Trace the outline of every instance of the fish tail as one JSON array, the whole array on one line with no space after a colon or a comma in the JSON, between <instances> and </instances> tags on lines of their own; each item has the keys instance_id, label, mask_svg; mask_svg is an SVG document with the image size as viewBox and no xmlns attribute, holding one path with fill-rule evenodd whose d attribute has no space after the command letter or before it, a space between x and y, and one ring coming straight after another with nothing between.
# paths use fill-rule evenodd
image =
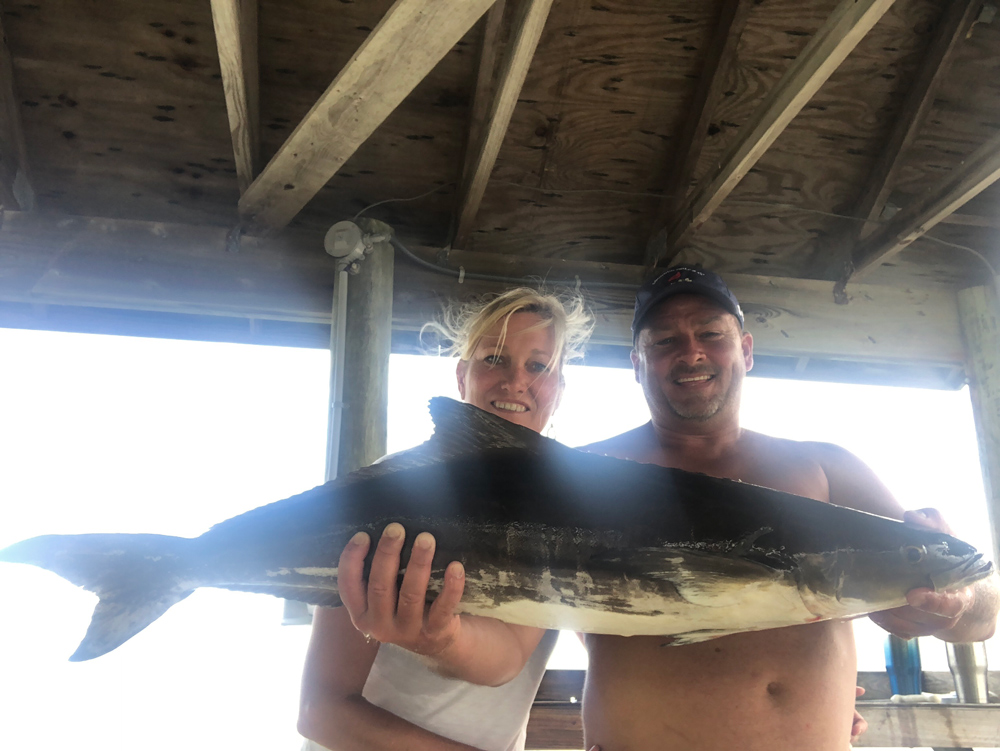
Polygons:
<instances>
[{"instance_id":1,"label":"fish tail","mask_svg":"<svg viewBox=\"0 0 1000 751\"><path fill-rule=\"evenodd\" d=\"M86 635L70 661L84 661L100 656L116 648L150 624L173 605L188 596L197 585L184 571L190 569L192 539L157 535L111 534L84 535L47 535L22 541L0 551L0 561L30 564L56 573L69 581L98 595L99 599Z\"/></svg>"}]
</instances>

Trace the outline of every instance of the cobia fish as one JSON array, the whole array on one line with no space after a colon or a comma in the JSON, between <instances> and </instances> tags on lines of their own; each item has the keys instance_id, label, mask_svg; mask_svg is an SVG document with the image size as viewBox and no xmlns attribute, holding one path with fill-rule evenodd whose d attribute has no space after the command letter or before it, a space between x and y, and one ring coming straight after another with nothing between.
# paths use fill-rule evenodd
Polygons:
<instances>
[{"instance_id":1,"label":"cobia fish","mask_svg":"<svg viewBox=\"0 0 1000 751\"><path fill-rule=\"evenodd\" d=\"M86 637L70 660L87 660L114 650L200 586L258 592L325 606L338 606L337 565L341 550L358 530L377 538L388 522L400 522L407 531L404 566L416 533L429 530L437 539L434 569L438 583L448 562L459 559L466 568L466 587L459 610L525 625L622 635L669 635L673 644L687 644L727 634L859 615L905 604L905 593L914 587L957 588L989 575L993 567L968 544L942 533L905 526L901 522L739 482L576 451L472 406L439 397L430 402L436 432L425 444L306 492L223 521L195 539L146 534L99 534L37 537L0 550L0 560L43 566L100 596Z\"/></svg>"}]
</instances>

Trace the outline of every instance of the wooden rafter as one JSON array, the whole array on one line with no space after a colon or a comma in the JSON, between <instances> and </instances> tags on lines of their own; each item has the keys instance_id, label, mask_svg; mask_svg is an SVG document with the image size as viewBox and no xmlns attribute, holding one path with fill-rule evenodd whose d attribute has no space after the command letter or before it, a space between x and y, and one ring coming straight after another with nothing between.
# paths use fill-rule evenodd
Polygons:
<instances>
[{"instance_id":1,"label":"wooden rafter","mask_svg":"<svg viewBox=\"0 0 1000 751\"><path fill-rule=\"evenodd\" d=\"M0 21L0 203L5 210L17 210L28 211L33 209L35 199L29 176L26 148L14 78L13 65L4 30Z\"/></svg>"},{"instance_id":2,"label":"wooden rafter","mask_svg":"<svg viewBox=\"0 0 1000 751\"><path fill-rule=\"evenodd\" d=\"M944 224L1000 229L1000 217L991 217L969 214L955 213L943 218L939 223Z\"/></svg>"},{"instance_id":3,"label":"wooden rafter","mask_svg":"<svg viewBox=\"0 0 1000 751\"><path fill-rule=\"evenodd\" d=\"M477 69L477 78L470 112L469 127L467 135L466 150L461 177L462 184L466 183L473 165L489 113L491 104L503 16L507 0L497 0L483 19L483 37Z\"/></svg>"},{"instance_id":4,"label":"wooden rafter","mask_svg":"<svg viewBox=\"0 0 1000 751\"><path fill-rule=\"evenodd\" d=\"M889 138L880 152L865 184L865 190L859 199L854 212L855 216L871 221L878 220L895 184L902 157L907 151L921 129L932 107L939 87L950 66L954 51L965 37L976 19L982 0L952 0L945 9L913 83L907 93ZM855 231L854 241L869 234L875 225L861 225L861 232Z\"/></svg>"},{"instance_id":5,"label":"wooden rafter","mask_svg":"<svg viewBox=\"0 0 1000 751\"><path fill-rule=\"evenodd\" d=\"M647 244L645 261L647 266L653 266L666 252L667 223L674 217L684 201L700 156L726 74L735 60L738 44L754 0L724 0L715 33L708 49L706 64L703 70L689 110L699 116L686 118L683 122L671 163L663 201L654 221L654 231Z\"/></svg>"},{"instance_id":6,"label":"wooden rafter","mask_svg":"<svg viewBox=\"0 0 1000 751\"><path fill-rule=\"evenodd\" d=\"M267 234L285 227L305 205L489 8L494 0L397 0L373 31L240 199L239 210L247 231L253 234Z\"/></svg>"},{"instance_id":7,"label":"wooden rafter","mask_svg":"<svg viewBox=\"0 0 1000 751\"><path fill-rule=\"evenodd\" d=\"M756 163L810 99L866 34L893 4L893 0L842 0L775 87L770 92L753 117L742 129L739 138L719 169L704 182L679 212L666 232L665 253L658 259L661 263L672 258L692 233L702 225Z\"/></svg>"},{"instance_id":8,"label":"wooden rafter","mask_svg":"<svg viewBox=\"0 0 1000 751\"><path fill-rule=\"evenodd\" d=\"M917 239L1000 178L1000 135L986 143L965 159L938 191L927 195L904 209L858 246L851 256L847 271L835 287L835 297L841 300L846 284L884 262Z\"/></svg>"},{"instance_id":9,"label":"wooden rafter","mask_svg":"<svg viewBox=\"0 0 1000 751\"><path fill-rule=\"evenodd\" d=\"M249 188L259 169L259 86L257 10L257 0L211 0L212 13L232 139L238 183L241 195Z\"/></svg>"},{"instance_id":10,"label":"wooden rafter","mask_svg":"<svg viewBox=\"0 0 1000 751\"><path fill-rule=\"evenodd\" d=\"M478 140L459 198L457 227L452 245L459 248L465 246L511 118L532 59L551 7L553 0L524 0L513 24L511 39L497 83L487 118Z\"/></svg>"}]
</instances>

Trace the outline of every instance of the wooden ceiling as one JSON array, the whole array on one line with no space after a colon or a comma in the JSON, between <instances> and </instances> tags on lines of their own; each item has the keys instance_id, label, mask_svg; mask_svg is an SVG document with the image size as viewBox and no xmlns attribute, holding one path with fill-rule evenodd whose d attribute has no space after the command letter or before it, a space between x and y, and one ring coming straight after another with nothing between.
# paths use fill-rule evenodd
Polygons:
<instances>
[{"instance_id":1,"label":"wooden ceiling","mask_svg":"<svg viewBox=\"0 0 1000 751\"><path fill-rule=\"evenodd\" d=\"M953 290L982 282L1000 265L1000 80L1000 20L994 0L503 0L149 0L41 0L22 4L5 1L2 14L7 50L0 58L0 193L9 229L0 230L0 300L53 302L25 275L41 244L75 246L55 230L80 219L127 221L155 236L161 223L270 244L279 264L290 237L312 236L360 212L391 224L404 244L462 250L468 267L497 268L497 257L537 268L586 267L596 279L671 261L698 263L725 274L822 281L810 289L843 303L857 282L904 289ZM104 272L129 277L135 271L109 249ZM65 296L64 302L101 305L100 296ZM204 253L195 261L209 274L217 262ZM140 289L127 305L142 308Z\"/></svg>"}]
</instances>

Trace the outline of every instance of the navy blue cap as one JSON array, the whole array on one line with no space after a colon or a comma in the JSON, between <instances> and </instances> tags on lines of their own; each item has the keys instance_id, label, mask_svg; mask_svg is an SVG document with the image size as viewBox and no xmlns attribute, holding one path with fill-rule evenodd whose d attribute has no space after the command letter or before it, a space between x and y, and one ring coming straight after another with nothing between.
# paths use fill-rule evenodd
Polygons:
<instances>
[{"instance_id":1,"label":"navy blue cap","mask_svg":"<svg viewBox=\"0 0 1000 751\"><path fill-rule=\"evenodd\" d=\"M635 311L632 325L633 341L637 339L643 320L655 306L672 296L678 294L696 294L706 296L734 315L738 320L742 329L744 325L744 316L737 299L719 275L703 269L686 267L674 267L648 279L636 293Z\"/></svg>"}]
</instances>

